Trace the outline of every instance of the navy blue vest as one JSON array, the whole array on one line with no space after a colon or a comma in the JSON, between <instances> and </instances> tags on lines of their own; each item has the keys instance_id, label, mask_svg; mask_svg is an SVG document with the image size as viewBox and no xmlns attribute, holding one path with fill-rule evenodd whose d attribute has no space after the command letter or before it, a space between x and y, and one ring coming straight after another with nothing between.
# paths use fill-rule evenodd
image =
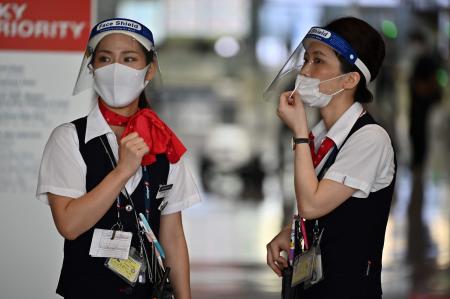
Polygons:
<instances>
[{"instance_id":1,"label":"navy blue vest","mask_svg":"<svg viewBox=\"0 0 450 299\"><path fill-rule=\"evenodd\" d=\"M117 221L117 209L115 201L111 207L101 219L90 229L74 240L64 240L64 260L57 289L57 293L66 298L150 298L151 284L137 284L133 289L115 274L104 266L105 258L94 258L88 255L94 228L110 229ZM113 168L99 137L94 138L85 144L85 139L87 116L73 121L77 131L79 142L79 150L87 167L86 180L86 187L87 193L98 185ZM149 166L150 182L150 193L151 203L150 224L158 238L159 232L160 212L157 208L161 201L156 199L156 195L159 185L167 184L169 168L169 163L165 155L158 155L156 162ZM122 207L120 211L121 222L124 226L124 231L133 232L132 246L139 249L139 243L134 212L128 212ZM138 186L130 196L138 213L144 213L144 184L142 179ZM121 200L122 206L130 203L121 193Z\"/></svg>"},{"instance_id":2,"label":"navy blue vest","mask_svg":"<svg viewBox=\"0 0 450 299\"><path fill-rule=\"evenodd\" d=\"M372 193L366 198L359 198L351 197L330 213L318 219L319 228L324 230L321 242L321 248L324 280L305 290L302 283L296 290L299 294L297 298L381 298L382 291L381 286L381 263L385 233L395 182L395 175L390 185L378 191ZM376 123L367 112L357 120L344 142L345 143L352 134L365 125ZM318 175L319 179L323 176L326 169L334 163L339 150L335 149L325 163L324 170ZM316 220L306 220L306 224L309 240L312 240L312 231ZM370 262L370 270L367 269Z\"/></svg>"}]
</instances>

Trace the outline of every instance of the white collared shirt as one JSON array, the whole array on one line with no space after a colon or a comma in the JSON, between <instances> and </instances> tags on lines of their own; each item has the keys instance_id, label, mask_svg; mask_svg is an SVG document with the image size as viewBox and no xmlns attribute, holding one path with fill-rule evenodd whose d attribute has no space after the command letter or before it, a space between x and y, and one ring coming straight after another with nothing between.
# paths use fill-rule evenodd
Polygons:
<instances>
[{"instance_id":1,"label":"white collared shirt","mask_svg":"<svg viewBox=\"0 0 450 299\"><path fill-rule=\"evenodd\" d=\"M86 194L86 178L87 168L79 150L79 145L78 136L74 124L70 123L66 123L59 126L53 130L45 147L41 163L36 194L36 198L48 204L47 192L62 196L77 198ZM166 199L168 203L161 214L164 215L177 212L187 208L200 201L200 193L189 169L182 158L176 164L170 164L167 184L173 184L171 191L167 193ZM103 117L97 103L88 114L85 141L86 142L105 133L116 160L118 160L118 154L119 146L115 135ZM136 189L142 177L142 170L140 166L136 173L127 182L125 186L126 190L130 194Z\"/></svg>"},{"instance_id":2,"label":"white collared shirt","mask_svg":"<svg viewBox=\"0 0 450 299\"><path fill-rule=\"evenodd\" d=\"M346 143L342 145L353 126L360 116L364 114L364 109L359 102L355 102L336 122L328 132L322 119L312 130L312 133L315 137L315 148L317 149L325 137L329 137L340 150L335 161L326 172L323 178L332 180L343 184L352 188L357 189L352 196L362 198L368 197L371 192L375 192L388 186L391 182L393 178L395 170L394 161L394 153L389 135L382 127L376 124L369 124L361 128L350 136ZM331 152L331 149L315 169L317 175L319 173Z\"/></svg>"}]
</instances>

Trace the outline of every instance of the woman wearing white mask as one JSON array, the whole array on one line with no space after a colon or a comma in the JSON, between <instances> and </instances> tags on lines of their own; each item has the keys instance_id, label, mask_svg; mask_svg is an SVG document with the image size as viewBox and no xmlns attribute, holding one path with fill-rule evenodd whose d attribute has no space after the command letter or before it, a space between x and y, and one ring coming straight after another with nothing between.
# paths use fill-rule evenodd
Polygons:
<instances>
[{"instance_id":1,"label":"woman wearing white mask","mask_svg":"<svg viewBox=\"0 0 450 299\"><path fill-rule=\"evenodd\" d=\"M377 76L385 54L385 47L381 35L366 22L350 17L333 21L324 27L313 27L293 54L268 89L266 94L282 93L279 98L278 115L293 132L295 175L294 180L298 212L291 225L284 228L267 246L267 263L279 276L293 273L284 290L286 298L381 298L381 261L385 231L393 193L396 169L393 146L387 132L373 120L362 104L372 100L372 96L366 85ZM322 119L310 132L308 128L304 105L319 108ZM297 77L294 91L282 92L292 80L294 73ZM283 250L289 254L287 259L281 254Z\"/></svg>"},{"instance_id":2,"label":"woman wearing white mask","mask_svg":"<svg viewBox=\"0 0 450 299\"><path fill-rule=\"evenodd\" d=\"M58 230L65 239L63 265L56 293L66 298L171 298L171 284L176 298L190 298L189 259L181 219L182 210L200 201L199 192L183 159L186 149L174 133L148 106L143 92L146 84L153 84L159 75L157 56L151 31L140 23L128 19L116 18L101 22L93 27L74 92L78 93L88 88L94 88L99 100L87 116L58 127L52 132L44 151L39 176L37 198L49 204Z\"/></svg>"}]
</instances>

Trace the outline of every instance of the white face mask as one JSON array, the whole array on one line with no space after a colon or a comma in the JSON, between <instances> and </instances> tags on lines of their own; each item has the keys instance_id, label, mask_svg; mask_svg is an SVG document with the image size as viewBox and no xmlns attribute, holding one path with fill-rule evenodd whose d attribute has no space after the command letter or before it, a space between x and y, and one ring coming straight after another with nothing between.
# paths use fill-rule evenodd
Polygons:
<instances>
[{"instance_id":1,"label":"white face mask","mask_svg":"<svg viewBox=\"0 0 450 299\"><path fill-rule=\"evenodd\" d=\"M297 75L295 85L295 89L300 95L303 102L310 107L322 108L328 105L331 100L333 96L339 93L345 89L341 89L329 95L324 93L320 92L319 87L320 84L326 82L339 78L347 74L343 74L333 78L322 81L320 79L308 77L301 75Z\"/></svg>"},{"instance_id":2,"label":"white face mask","mask_svg":"<svg viewBox=\"0 0 450 299\"><path fill-rule=\"evenodd\" d=\"M94 88L97 93L105 102L109 106L115 108L125 107L134 101L141 93L149 81L145 81L145 76L150 65L140 70L135 69L118 63L115 63L99 68L94 71Z\"/></svg>"}]
</instances>

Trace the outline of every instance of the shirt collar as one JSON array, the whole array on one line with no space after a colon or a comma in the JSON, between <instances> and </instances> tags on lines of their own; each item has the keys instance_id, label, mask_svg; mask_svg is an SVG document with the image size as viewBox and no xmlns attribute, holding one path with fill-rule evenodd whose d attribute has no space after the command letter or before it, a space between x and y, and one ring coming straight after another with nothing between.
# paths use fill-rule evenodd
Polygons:
<instances>
[{"instance_id":1,"label":"shirt collar","mask_svg":"<svg viewBox=\"0 0 450 299\"><path fill-rule=\"evenodd\" d=\"M311 131L314 136L321 139L326 136L333 140L333 141L338 148L341 147L345 139L349 133L354 124L362 114L364 110L363 106L358 102L354 102L351 107L347 109L344 113L336 122L330 129L327 133L327 131L323 120L320 121Z\"/></svg>"},{"instance_id":2,"label":"shirt collar","mask_svg":"<svg viewBox=\"0 0 450 299\"><path fill-rule=\"evenodd\" d=\"M113 134L113 132L109 125L108 125L101 112L99 108L98 101L94 106L89 113L87 117L87 122L85 139L85 143L86 143L92 139L102 135L110 133Z\"/></svg>"}]
</instances>

